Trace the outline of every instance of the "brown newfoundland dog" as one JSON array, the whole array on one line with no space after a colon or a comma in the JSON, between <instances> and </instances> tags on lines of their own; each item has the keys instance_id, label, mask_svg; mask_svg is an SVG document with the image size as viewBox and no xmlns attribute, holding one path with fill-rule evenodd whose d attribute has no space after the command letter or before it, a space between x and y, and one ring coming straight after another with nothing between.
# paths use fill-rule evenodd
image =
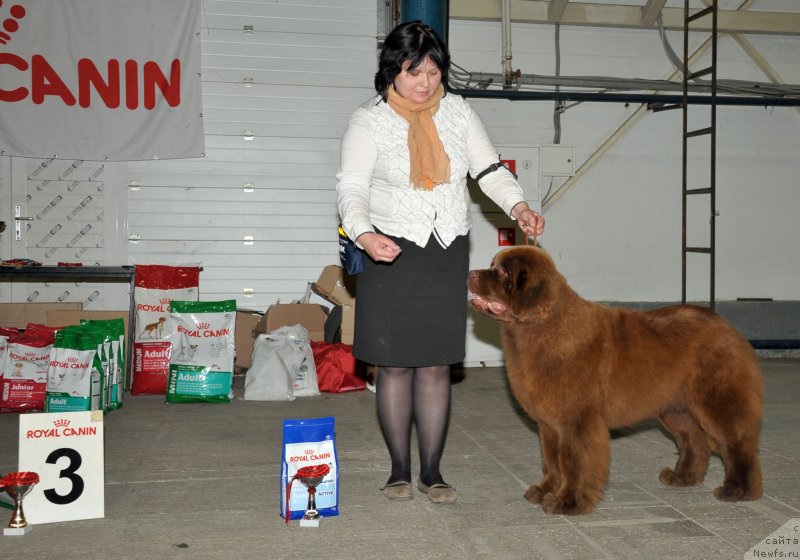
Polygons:
<instances>
[{"instance_id":1,"label":"brown newfoundland dog","mask_svg":"<svg viewBox=\"0 0 800 560\"><path fill-rule=\"evenodd\" d=\"M703 483L711 452L720 454L725 468L724 484L713 491L717 498L724 501L757 500L763 492L760 464L756 453L762 414L762 378L752 346L725 320L707 308L683 305L642 312L609 307L584 300L572 290L544 250L533 247L514 247L496 254L489 269L469 271L468 283L474 308L500 322L508 381L517 400L539 427L543 473L542 481L528 488L525 498L553 514L581 514L591 512L602 498L609 474L610 448L609 428L627 426L657 416L674 436L678 450L677 466L661 470L660 481L669 486L691 486Z\"/></svg>"}]
</instances>

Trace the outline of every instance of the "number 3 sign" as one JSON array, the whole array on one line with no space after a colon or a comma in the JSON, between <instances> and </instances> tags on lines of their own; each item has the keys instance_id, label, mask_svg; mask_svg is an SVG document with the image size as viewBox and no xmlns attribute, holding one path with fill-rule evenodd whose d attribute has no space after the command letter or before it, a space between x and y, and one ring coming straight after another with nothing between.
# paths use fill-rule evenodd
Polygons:
<instances>
[{"instance_id":1,"label":"number 3 sign","mask_svg":"<svg viewBox=\"0 0 800 560\"><path fill-rule=\"evenodd\" d=\"M103 411L85 412L20 414L19 454L19 471L37 471L41 480L24 499L25 517L31 525L47 523L104 517L104 476Z\"/></svg>"}]
</instances>

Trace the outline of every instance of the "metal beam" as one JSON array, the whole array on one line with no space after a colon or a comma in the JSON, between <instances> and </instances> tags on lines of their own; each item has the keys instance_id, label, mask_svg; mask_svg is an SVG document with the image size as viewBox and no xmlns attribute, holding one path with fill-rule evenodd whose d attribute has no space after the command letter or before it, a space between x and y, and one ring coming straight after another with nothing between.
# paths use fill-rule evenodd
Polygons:
<instances>
[{"instance_id":1,"label":"metal beam","mask_svg":"<svg viewBox=\"0 0 800 560\"><path fill-rule=\"evenodd\" d=\"M530 101L555 100L566 101L624 103L644 103L650 105L652 110L656 110L663 105L682 104L683 99L681 94L625 92L611 93L598 91L568 91L560 90L542 91L498 89L480 89L476 88L468 89L451 88L447 90L467 98L490 99L503 99L513 101ZM791 107L800 108L800 97L773 97L750 95L718 95L715 104L725 106ZM690 105L710 105L712 101L710 95L690 95L687 102ZM500 80L501 74L495 74Z\"/></svg>"},{"instance_id":2,"label":"metal beam","mask_svg":"<svg viewBox=\"0 0 800 560\"><path fill-rule=\"evenodd\" d=\"M731 34L731 37L769 79L772 82L776 84L783 84L787 83L781 77L748 39L740 34ZM737 9L741 10L747 10L754 2L754 0L745 0L742 5ZM711 3L707 0L703 0L704 5L708 5ZM800 114L800 107L795 107L795 110Z\"/></svg>"},{"instance_id":3,"label":"metal beam","mask_svg":"<svg viewBox=\"0 0 800 560\"><path fill-rule=\"evenodd\" d=\"M550 22L555 23L559 23L563 15L565 9L569 0L551 0L548 7L548 18Z\"/></svg>"},{"instance_id":4,"label":"metal beam","mask_svg":"<svg viewBox=\"0 0 800 560\"><path fill-rule=\"evenodd\" d=\"M614 4L592 4L573 1L566 3L559 23L563 25L611 27L622 28L652 28L654 24L644 26L642 7L638 6ZM718 10L718 33L747 33L793 35L800 35L800 13L742 11L734 10ZM488 2L484 0L450 0L450 18L456 19L501 21L500 2ZM511 9L513 22L548 24L554 23L550 18L550 2L542 0L511 0ZM665 29L683 30L683 9L663 7L661 12ZM710 22L698 21L693 26L693 31L710 31Z\"/></svg>"},{"instance_id":5,"label":"metal beam","mask_svg":"<svg viewBox=\"0 0 800 560\"><path fill-rule=\"evenodd\" d=\"M642 16L642 25L646 27L650 27L654 25L658 16L666 4L666 0L648 0L646 5L641 8Z\"/></svg>"},{"instance_id":6,"label":"metal beam","mask_svg":"<svg viewBox=\"0 0 800 560\"><path fill-rule=\"evenodd\" d=\"M555 190L542 204L542 212L546 211L562 197L569 189L573 187L580 178L609 150L647 113L647 105L640 105L621 125L579 166L574 175L570 177ZM694 52L690 58L690 64L695 62L699 58L710 48L712 42L710 38L704 41ZM668 80L673 80L681 73L676 70L669 75Z\"/></svg>"}]
</instances>

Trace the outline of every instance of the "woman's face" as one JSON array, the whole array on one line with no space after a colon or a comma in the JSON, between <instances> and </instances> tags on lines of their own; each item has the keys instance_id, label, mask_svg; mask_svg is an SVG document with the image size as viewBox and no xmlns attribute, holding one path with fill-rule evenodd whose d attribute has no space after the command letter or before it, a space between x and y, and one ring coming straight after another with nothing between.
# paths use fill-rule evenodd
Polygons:
<instances>
[{"instance_id":1,"label":"woman's face","mask_svg":"<svg viewBox=\"0 0 800 560\"><path fill-rule=\"evenodd\" d=\"M429 100L438 89L441 82L441 71L431 59L427 57L419 66L412 70L408 70L411 62L407 60L403 63L401 72L395 77L394 84L395 91L404 99L418 103L423 103Z\"/></svg>"}]
</instances>

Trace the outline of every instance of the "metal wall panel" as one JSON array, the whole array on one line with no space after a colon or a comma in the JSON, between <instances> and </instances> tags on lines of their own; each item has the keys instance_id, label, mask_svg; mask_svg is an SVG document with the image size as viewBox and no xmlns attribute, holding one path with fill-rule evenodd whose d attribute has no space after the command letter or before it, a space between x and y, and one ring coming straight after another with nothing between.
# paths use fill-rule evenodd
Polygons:
<instances>
[{"instance_id":1,"label":"metal wall panel","mask_svg":"<svg viewBox=\"0 0 800 560\"><path fill-rule=\"evenodd\" d=\"M235 298L242 307L264 309L277 301L289 301L302 297L309 282L315 281L324 265L338 263L337 214L335 202L335 175L338 169L340 140L351 112L371 95L376 55L377 3L358 0L309 2L245 2L205 0L202 24L202 75L206 154L202 159L128 163L128 259L130 263L201 263L200 298L206 300Z\"/></svg>"}]
</instances>

